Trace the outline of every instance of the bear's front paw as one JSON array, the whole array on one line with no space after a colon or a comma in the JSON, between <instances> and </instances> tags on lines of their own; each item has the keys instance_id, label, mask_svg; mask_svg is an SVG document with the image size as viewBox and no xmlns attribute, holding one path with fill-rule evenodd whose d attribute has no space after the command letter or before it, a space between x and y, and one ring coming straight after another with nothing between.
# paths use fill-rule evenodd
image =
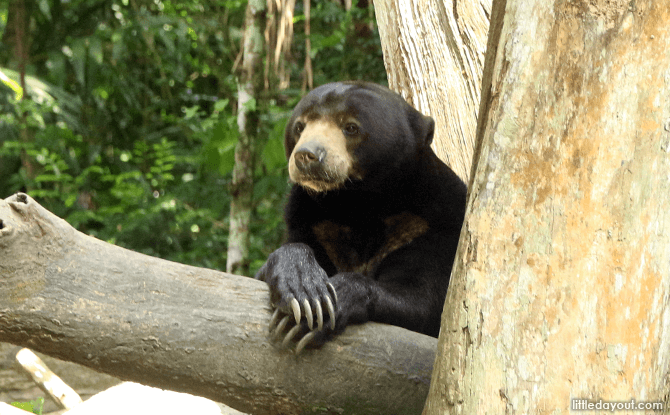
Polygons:
<instances>
[{"instance_id":1,"label":"bear's front paw","mask_svg":"<svg viewBox=\"0 0 670 415\"><path fill-rule=\"evenodd\" d=\"M324 307L327 311L326 320L326 331L336 329L336 319L337 294L326 273L317 262L310 247L301 243L290 243L284 245L272 253L262 268L258 271L257 278L266 281L270 289L272 306L276 308L270 322L269 327L272 339L280 339L287 326L291 327L283 338L281 345L285 346L299 334L306 333L298 343L296 347L297 354L324 329ZM290 325L292 315L296 323Z\"/></svg>"}]
</instances>

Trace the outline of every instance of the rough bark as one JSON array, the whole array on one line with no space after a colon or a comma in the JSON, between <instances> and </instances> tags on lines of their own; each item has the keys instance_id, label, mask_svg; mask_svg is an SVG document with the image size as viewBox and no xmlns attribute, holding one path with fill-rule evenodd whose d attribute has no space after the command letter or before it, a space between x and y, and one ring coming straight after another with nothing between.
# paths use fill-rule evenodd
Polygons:
<instances>
[{"instance_id":1,"label":"rough bark","mask_svg":"<svg viewBox=\"0 0 670 415\"><path fill-rule=\"evenodd\" d=\"M206 397L251 414L345 413L350 414L420 414L427 392L437 340L401 328L373 323L350 327L341 335L320 349L303 351L298 357L289 351L275 349L267 340L267 327L270 319L269 296L266 284L252 279L174 263L132 252L79 233L23 193L0 201L0 340L24 346L64 360L69 360L123 379Z\"/></svg>"},{"instance_id":2,"label":"rough bark","mask_svg":"<svg viewBox=\"0 0 670 415\"><path fill-rule=\"evenodd\" d=\"M467 183L469 178L475 141L477 112L479 107L482 71L486 49L491 0L380 0L374 2L390 89L400 92L417 110L433 117L437 123L433 147L439 157L444 161Z\"/></svg>"},{"instance_id":3,"label":"rough bark","mask_svg":"<svg viewBox=\"0 0 670 415\"><path fill-rule=\"evenodd\" d=\"M425 414L541 413L568 414L572 398L609 401L668 402L670 390L670 138L670 1L613 1L509 0L499 3L505 11L497 14L500 38L484 90L491 92L487 111L480 113L481 150L468 203L468 210L445 307L436 363Z\"/></svg>"},{"instance_id":4,"label":"rough bark","mask_svg":"<svg viewBox=\"0 0 670 415\"><path fill-rule=\"evenodd\" d=\"M227 272L244 275L248 275L249 247L249 226L252 210L254 161L255 157L255 145L259 121L256 107L260 92L263 86L262 62L263 42L263 35L261 31L265 24L266 0L250 0L247 5L245 16L245 31L241 72L238 91L238 119L239 138L235 150L235 163L231 185L231 193L232 197L230 215L230 226L226 268Z\"/></svg>"}]
</instances>

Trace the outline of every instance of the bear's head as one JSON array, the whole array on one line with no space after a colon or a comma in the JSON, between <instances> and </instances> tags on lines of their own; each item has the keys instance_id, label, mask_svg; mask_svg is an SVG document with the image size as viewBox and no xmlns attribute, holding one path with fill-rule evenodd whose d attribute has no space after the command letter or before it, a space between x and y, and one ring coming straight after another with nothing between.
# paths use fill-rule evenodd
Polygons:
<instances>
[{"instance_id":1,"label":"bear's head","mask_svg":"<svg viewBox=\"0 0 670 415\"><path fill-rule=\"evenodd\" d=\"M433 137L434 123L431 117L425 116L406 103L402 97L386 88L375 84L355 81L330 83L314 89L298 103L287 125L285 133L285 147L290 177L292 181L313 192L323 192L343 188L379 188L380 184L410 172L406 171L416 165L416 160L428 149Z\"/></svg>"}]
</instances>

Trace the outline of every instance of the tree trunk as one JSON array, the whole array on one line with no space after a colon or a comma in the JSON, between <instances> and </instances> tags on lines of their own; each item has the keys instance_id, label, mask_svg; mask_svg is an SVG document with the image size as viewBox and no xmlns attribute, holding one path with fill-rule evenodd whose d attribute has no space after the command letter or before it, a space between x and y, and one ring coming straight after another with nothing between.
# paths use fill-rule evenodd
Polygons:
<instances>
[{"instance_id":1,"label":"tree trunk","mask_svg":"<svg viewBox=\"0 0 670 415\"><path fill-rule=\"evenodd\" d=\"M21 0L8 3L8 15L7 26L3 39L3 43L10 46L14 53L17 64L19 76L19 82L22 92L20 96L20 100L28 99L26 85L26 68L29 64L31 43L30 32L31 11L35 6L35 2L30 0ZM28 145L34 141L34 132L27 124L28 116L28 112L22 109L20 117L24 127L20 129L20 137L22 142ZM31 180L35 178L37 167L24 148L20 154L21 161L27 177Z\"/></svg>"},{"instance_id":2,"label":"tree trunk","mask_svg":"<svg viewBox=\"0 0 670 415\"><path fill-rule=\"evenodd\" d=\"M238 119L239 139L235 149L235 163L231 188L232 199L231 203L229 236L226 268L227 272L243 275L247 275L249 270L249 225L252 211L253 183L255 152L255 144L259 122L258 113L256 109L259 93L263 86L262 62L263 40L262 28L264 27L266 6L266 0L249 0L246 10L243 60L238 91Z\"/></svg>"},{"instance_id":3,"label":"tree trunk","mask_svg":"<svg viewBox=\"0 0 670 415\"><path fill-rule=\"evenodd\" d=\"M436 132L433 147L439 157L444 161L465 181L469 179L475 140L477 112L479 107L482 71L486 49L491 0L380 0L374 2L390 89L400 92L407 101L424 114L430 115L436 120Z\"/></svg>"},{"instance_id":4,"label":"tree trunk","mask_svg":"<svg viewBox=\"0 0 670 415\"><path fill-rule=\"evenodd\" d=\"M350 327L341 335L318 350L305 350L297 357L291 351L276 349L267 341L267 329L270 318L269 296L266 284L256 280L169 262L123 249L82 234L22 193L0 201L0 341L24 346L61 359L72 361L123 379L206 397L251 414L376 414L380 413L419 414L428 392L428 383L435 355L436 339L396 327L373 323Z\"/></svg>"},{"instance_id":5,"label":"tree trunk","mask_svg":"<svg viewBox=\"0 0 670 415\"><path fill-rule=\"evenodd\" d=\"M566 414L583 403L573 399L622 403L667 402L670 395L670 80L670 1L615 1L509 0L495 3L492 27L500 28L497 46L487 55L485 89L492 97L479 117L481 149L468 204L468 210L445 307L431 392L423 414L543 413Z\"/></svg>"}]
</instances>

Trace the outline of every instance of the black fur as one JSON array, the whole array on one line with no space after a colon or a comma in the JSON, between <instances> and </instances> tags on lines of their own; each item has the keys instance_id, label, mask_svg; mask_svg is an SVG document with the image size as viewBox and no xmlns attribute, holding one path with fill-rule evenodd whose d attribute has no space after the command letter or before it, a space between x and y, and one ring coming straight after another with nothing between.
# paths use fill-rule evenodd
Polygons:
<instances>
[{"instance_id":1,"label":"black fur","mask_svg":"<svg viewBox=\"0 0 670 415\"><path fill-rule=\"evenodd\" d=\"M334 333L342 331L347 325L375 321L399 326L436 337L440 327L440 318L465 211L466 186L452 170L436 157L429 145L433 138L434 122L411 107L398 95L383 87L371 83L347 82L329 84L316 88L297 105L287 126L285 140L287 158L291 155L300 136L301 127L295 124L327 119L341 128L353 161L351 174L338 188L321 192L294 183L285 212L288 235L287 242L272 254L256 276L269 283L272 303L284 314L292 316L290 302L294 297L301 306L306 298L314 311L318 304L326 311L326 297L330 296L327 283L331 283L337 294L335 330L329 326L328 312L324 311L324 329L316 333L313 342L321 343ZM357 134L351 134L352 127L345 125L351 118L356 120ZM309 330L302 317L303 333Z\"/></svg>"}]
</instances>

